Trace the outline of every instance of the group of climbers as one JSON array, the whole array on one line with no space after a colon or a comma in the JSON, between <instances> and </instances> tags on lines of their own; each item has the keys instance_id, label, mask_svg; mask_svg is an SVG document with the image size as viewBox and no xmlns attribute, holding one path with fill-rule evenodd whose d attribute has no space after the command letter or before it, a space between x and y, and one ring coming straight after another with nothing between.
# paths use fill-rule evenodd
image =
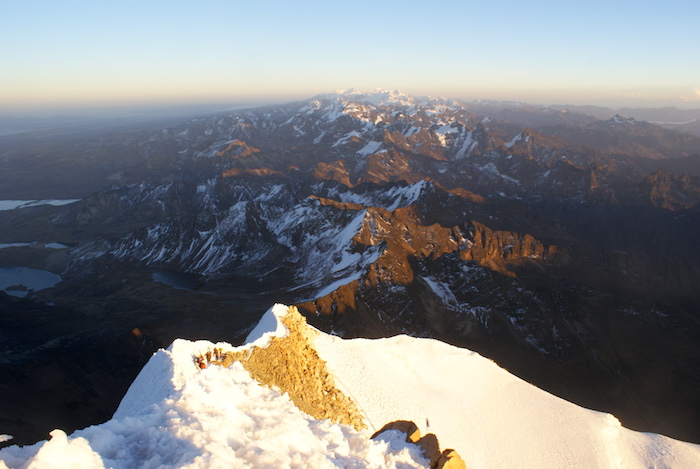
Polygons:
<instances>
[{"instance_id":1,"label":"group of climbers","mask_svg":"<svg viewBox=\"0 0 700 469\"><path fill-rule=\"evenodd\" d=\"M204 355L200 353L200 354L194 357L195 364L201 369L205 369L209 363L213 362L215 363L220 362L224 359L225 355L221 348L214 348L213 351L207 351Z\"/></svg>"}]
</instances>

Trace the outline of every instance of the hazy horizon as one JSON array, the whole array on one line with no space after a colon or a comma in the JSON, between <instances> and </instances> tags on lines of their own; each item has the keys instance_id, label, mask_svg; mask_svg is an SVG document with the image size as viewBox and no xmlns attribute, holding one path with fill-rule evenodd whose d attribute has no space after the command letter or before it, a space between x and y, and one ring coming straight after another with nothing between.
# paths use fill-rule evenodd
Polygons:
<instances>
[{"instance_id":1,"label":"hazy horizon","mask_svg":"<svg viewBox=\"0 0 700 469\"><path fill-rule=\"evenodd\" d=\"M199 114L209 114L277 104L283 104L312 98L320 94L324 94L340 90L325 90L318 93L301 96L289 96L271 97L259 96L255 97L223 98L219 101L209 100L180 102L176 101L166 102L105 103L61 104L46 106L37 105L7 108L0 107L0 117L22 119L89 118L122 119L136 118L193 116ZM415 97L434 96L457 99L467 102L478 100L501 102L516 102L536 106L590 106L609 109L614 111L624 109L652 109L675 108L682 110L700 110L700 103L681 105L677 103L649 102L644 105L635 106L625 103L607 105L603 102L577 102L570 100L538 102L536 100L528 101L521 99L500 99L476 96L467 98L435 94L430 95L411 95ZM370 93L374 90L363 90L358 91Z\"/></svg>"},{"instance_id":2,"label":"hazy horizon","mask_svg":"<svg viewBox=\"0 0 700 469\"><path fill-rule=\"evenodd\" d=\"M5 4L0 9L0 37L3 48L3 72L0 76L0 115L47 115L122 108L154 108L242 103L261 104L293 101L340 89L397 89L415 96L442 96L466 100L480 99L511 100L540 105L567 104L623 108L657 107L700 108L700 65L694 58L700 34L695 24L700 5L674 0L661 5L654 2L591 2L576 5L540 0L526 4L509 0L496 3L449 1L428 7L421 2L356 2L351 5L314 1L291 3L270 0L246 4L222 0L206 1L99 2L38 0Z\"/></svg>"}]
</instances>

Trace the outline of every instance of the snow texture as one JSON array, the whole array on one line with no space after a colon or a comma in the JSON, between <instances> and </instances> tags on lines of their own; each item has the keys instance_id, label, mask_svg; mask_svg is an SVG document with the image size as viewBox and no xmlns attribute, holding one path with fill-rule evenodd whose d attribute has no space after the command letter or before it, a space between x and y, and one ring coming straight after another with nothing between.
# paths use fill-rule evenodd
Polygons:
<instances>
[{"instance_id":1,"label":"snow texture","mask_svg":"<svg viewBox=\"0 0 700 469\"><path fill-rule=\"evenodd\" d=\"M286 307L278 304L266 312L253 330L248 335L244 342L250 346L255 346L263 348L267 347L273 337L283 337L287 336L289 332L280 319L286 315L287 311Z\"/></svg>"},{"instance_id":2,"label":"snow texture","mask_svg":"<svg viewBox=\"0 0 700 469\"><path fill-rule=\"evenodd\" d=\"M439 281L431 277L421 277L431 289L441 300L445 305L455 306L460 305L454 294L451 290L448 284Z\"/></svg>"},{"instance_id":3,"label":"snow texture","mask_svg":"<svg viewBox=\"0 0 700 469\"><path fill-rule=\"evenodd\" d=\"M382 142L374 141L370 141L361 149L356 153L361 156L365 156L376 153L378 151L382 144Z\"/></svg>"},{"instance_id":4,"label":"snow texture","mask_svg":"<svg viewBox=\"0 0 700 469\"><path fill-rule=\"evenodd\" d=\"M366 417L371 428L380 428L386 422L401 419L414 421L422 433L432 432L438 436L442 448L455 448L469 468L595 468L700 467L700 446L671 439L661 435L636 432L624 428L614 416L582 408L539 389L510 374L479 354L434 340L400 336L377 340L361 339L345 340L321 333L316 339L315 346L321 358L325 360L339 387L354 399ZM443 289L434 281L425 279L438 293Z\"/></svg>"},{"instance_id":5,"label":"snow texture","mask_svg":"<svg viewBox=\"0 0 700 469\"><path fill-rule=\"evenodd\" d=\"M153 356L132 385L113 418L108 422L78 431L69 437L61 430L51 431L51 440L24 447L11 446L0 451L0 467L63 468L260 468L423 468L428 463L415 447L390 438L374 441L349 427L311 418L297 409L287 396L258 384L238 362L227 368L212 365L200 371L194 364L193 356L217 346L230 351L231 345L176 340L168 350L160 350ZM282 310L278 309L266 318L266 322Z\"/></svg>"},{"instance_id":6,"label":"snow texture","mask_svg":"<svg viewBox=\"0 0 700 469\"><path fill-rule=\"evenodd\" d=\"M51 431L51 440L24 447L12 446L0 450L0 468L104 468L403 468L428 467L415 445L405 444L403 435L391 430L375 441L368 438L369 433L394 420L414 420L422 433L436 433L442 449L455 448L469 468L523 468L700 467L700 446L673 440L664 436L626 430L613 415L584 409L547 393L515 377L480 355L436 341L401 336L385 339L342 339L318 332L314 346L344 392L355 401L371 428L360 433L349 427L311 418L297 409L287 395L258 384L238 362L227 368L213 365L199 370L192 358L215 347L236 351L230 344L177 340L167 349L156 352L136 378L111 421L77 431L68 437L62 430ZM263 345L270 337L288 333L279 320L288 313L288 308L278 304L268 311L248 339ZM432 287L441 290L435 280L424 278Z\"/></svg>"}]
</instances>

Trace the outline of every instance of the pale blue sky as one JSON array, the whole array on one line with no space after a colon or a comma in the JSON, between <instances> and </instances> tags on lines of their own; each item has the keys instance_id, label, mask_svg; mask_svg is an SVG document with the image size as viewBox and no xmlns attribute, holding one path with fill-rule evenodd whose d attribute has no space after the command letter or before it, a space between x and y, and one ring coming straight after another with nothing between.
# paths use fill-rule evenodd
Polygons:
<instances>
[{"instance_id":1,"label":"pale blue sky","mask_svg":"<svg viewBox=\"0 0 700 469\"><path fill-rule=\"evenodd\" d=\"M121 0L0 0L0 109L119 104L274 100L285 101L352 87L363 90L379 88L399 89L414 95L439 95L469 99L514 99L536 103L588 103L615 106L667 106L700 107L700 1L639 1L439 1L432 2L361 0L351 2L247 0Z\"/></svg>"}]
</instances>

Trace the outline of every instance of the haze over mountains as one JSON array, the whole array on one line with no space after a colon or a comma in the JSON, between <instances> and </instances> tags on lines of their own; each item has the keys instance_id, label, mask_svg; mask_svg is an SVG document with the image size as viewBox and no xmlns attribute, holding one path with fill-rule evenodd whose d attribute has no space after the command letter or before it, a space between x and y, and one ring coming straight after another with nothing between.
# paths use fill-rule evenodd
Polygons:
<instances>
[{"instance_id":1,"label":"haze over mountains","mask_svg":"<svg viewBox=\"0 0 700 469\"><path fill-rule=\"evenodd\" d=\"M56 426L70 430L108 419L131 381L153 351L177 338L240 341L273 302L294 303L315 327L346 337L380 337L403 333L440 340L477 351L525 380L579 405L612 413L628 427L700 442L700 324L697 318L700 304L700 136L680 132L622 113L590 115L601 110L529 106L521 103L465 102L443 98L416 98L401 93L348 91L321 95L299 102L248 109L137 130L60 135L17 134L0 138L0 194L3 200L81 198L64 206L41 205L0 212L0 267L41 269L60 276L60 283L40 291L15 282L0 292L3 327L0 433L13 434L18 442L35 442ZM664 111L664 126L695 116L689 111Z\"/></svg>"}]
</instances>

